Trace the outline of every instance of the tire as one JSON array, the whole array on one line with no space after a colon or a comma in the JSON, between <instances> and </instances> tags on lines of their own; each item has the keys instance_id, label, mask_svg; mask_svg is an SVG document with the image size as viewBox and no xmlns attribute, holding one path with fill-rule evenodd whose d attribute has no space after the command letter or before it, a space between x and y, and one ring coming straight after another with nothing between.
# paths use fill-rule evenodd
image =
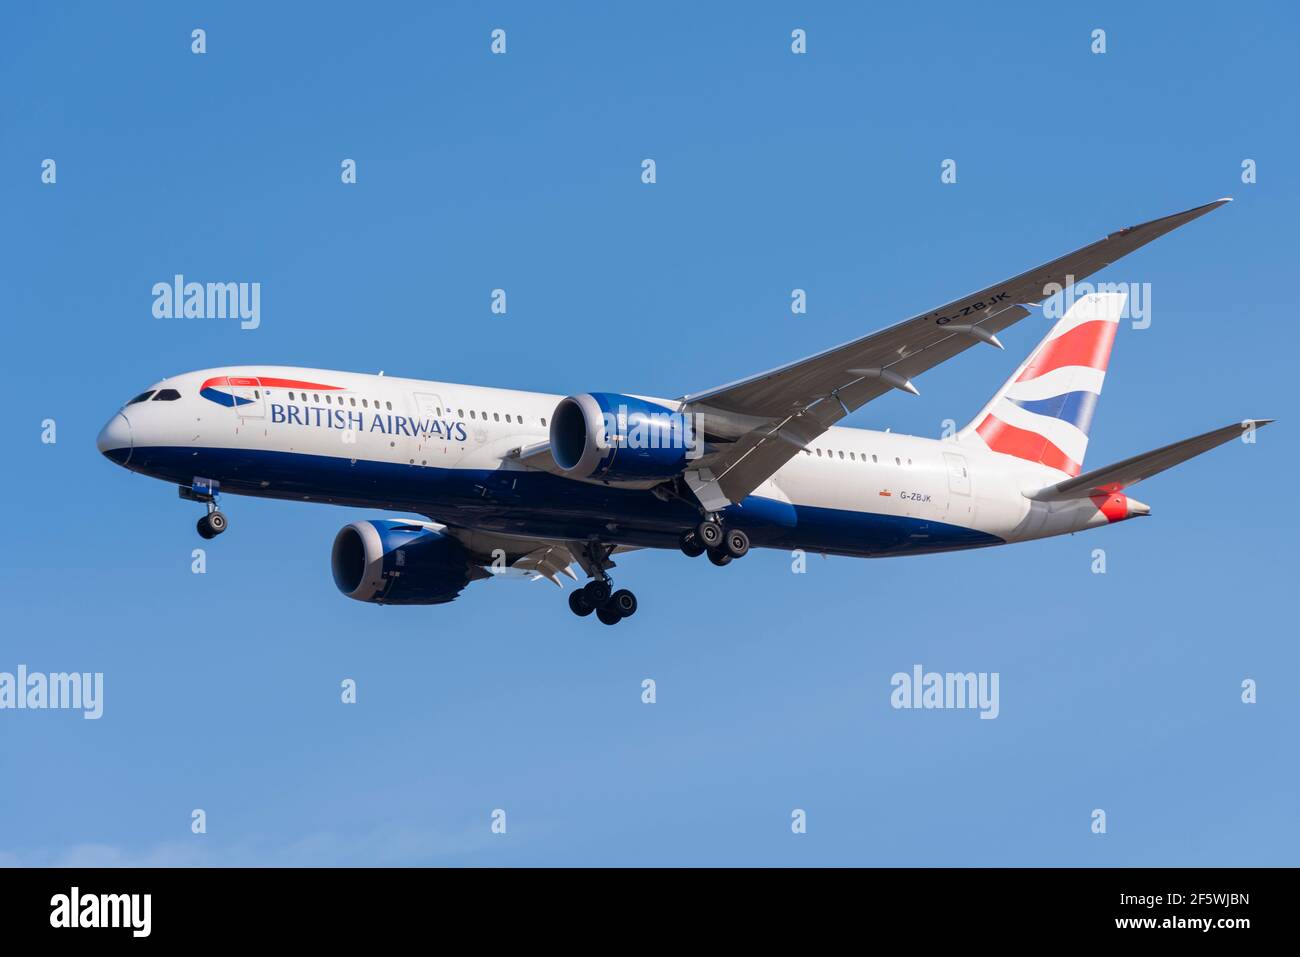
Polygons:
<instances>
[{"instance_id":1,"label":"tire","mask_svg":"<svg viewBox=\"0 0 1300 957\"><path fill-rule=\"evenodd\" d=\"M590 615L595 610L586 600L583 590L575 590L569 594L568 601L571 610L576 616L583 617Z\"/></svg>"},{"instance_id":2,"label":"tire","mask_svg":"<svg viewBox=\"0 0 1300 957\"><path fill-rule=\"evenodd\" d=\"M622 620L622 616L616 611L609 607L601 607L596 610L597 617L603 623L607 625L614 625Z\"/></svg>"},{"instance_id":3,"label":"tire","mask_svg":"<svg viewBox=\"0 0 1300 957\"><path fill-rule=\"evenodd\" d=\"M733 558L740 558L745 556L750 548L750 542L746 533L738 529L729 529L725 536L725 547L727 552Z\"/></svg>"},{"instance_id":4,"label":"tire","mask_svg":"<svg viewBox=\"0 0 1300 957\"><path fill-rule=\"evenodd\" d=\"M611 590L608 582L600 579L596 579L586 584L582 590L588 604L597 609L604 605L609 598Z\"/></svg>"},{"instance_id":5,"label":"tire","mask_svg":"<svg viewBox=\"0 0 1300 957\"><path fill-rule=\"evenodd\" d=\"M730 564L733 559L731 555L725 551L718 549L709 549L708 554L709 560L715 565L721 567Z\"/></svg>"},{"instance_id":6,"label":"tire","mask_svg":"<svg viewBox=\"0 0 1300 957\"><path fill-rule=\"evenodd\" d=\"M622 618L630 617L637 611L638 605L636 597L630 590L620 589L612 594L606 606L615 612Z\"/></svg>"},{"instance_id":7,"label":"tire","mask_svg":"<svg viewBox=\"0 0 1300 957\"><path fill-rule=\"evenodd\" d=\"M682 552L688 557L694 558L703 555L707 549L698 542L693 532L683 535L680 541L680 547Z\"/></svg>"},{"instance_id":8,"label":"tire","mask_svg":"<svg viewBox=\"0 0 1300 957\"><path fill-rule=\"evenodd\" d=\"M204 514L198 521L196 526L198 533L203 539L208 540L214 538L216 533L211 530L208 516Z\"/></svg>"},{"instance_id":9,"label":"tire","mask_svg":"<svg viewBox=\"0 0 1300 957\"><path fill-rule=\"evenodd\" d=\"M227 529L228 525L227 519L221 511L214 511L207 514L208 525L214 536L222 533Z\"/></svg>"},{"instance_id":10,"label":"tire","mask_svg":"<svg viewBox=\"0 0 1300 957\"><path fill-rule=\"evenodd\" d=\"M722 543L723 535L721 526L716 522L705 520L698 525L695 531L695 540L707 549L716 547Z\"/></svg>"}]
</instances>

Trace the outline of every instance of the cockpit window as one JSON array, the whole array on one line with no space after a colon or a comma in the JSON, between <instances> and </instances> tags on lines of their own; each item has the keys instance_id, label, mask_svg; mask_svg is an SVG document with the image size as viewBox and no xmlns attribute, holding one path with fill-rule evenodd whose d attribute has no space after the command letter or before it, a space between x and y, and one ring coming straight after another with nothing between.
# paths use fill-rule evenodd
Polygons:
<instances>
[{"instance_id":1,"label":"cockpit window","mask_svg":"<svg viewBox=\"0 0 1300 957\"><path fill-rule=\"evenodd\" d=\"M153 396L153 401L174 401L180 398L180 393L174 389L161 389Z\"/></svg>"},{"instance_id":2,"label":"cockpit window","mask_svg":"<svg viewBox=\"0 0 1300 957\"><path fill-rule=\"evenodd\" d=\"M140 394L126 403L128 405L134 404L146 401L155 393L151 390Z\"/></svg>"}]
</instances>

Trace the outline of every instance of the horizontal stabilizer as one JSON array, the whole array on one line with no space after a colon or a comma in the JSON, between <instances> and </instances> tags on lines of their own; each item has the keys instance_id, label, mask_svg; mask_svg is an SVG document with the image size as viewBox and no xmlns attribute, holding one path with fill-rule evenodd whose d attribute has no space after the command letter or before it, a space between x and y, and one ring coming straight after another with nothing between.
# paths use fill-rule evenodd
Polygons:
<instances>
[{"instance_id":1,"label":"horizontal stabilizer","mask_svg":"<svg viewBox=\"0 0 1300 957\"><path fill-rule=\"evenodd\" d=\"M1243 435L1246 430L1272 423L1270 418L1237 423L1136 456L1028 494L1029 498L1038 501L1059 501L1119 491Z\"/></svg>"}]
</instances>

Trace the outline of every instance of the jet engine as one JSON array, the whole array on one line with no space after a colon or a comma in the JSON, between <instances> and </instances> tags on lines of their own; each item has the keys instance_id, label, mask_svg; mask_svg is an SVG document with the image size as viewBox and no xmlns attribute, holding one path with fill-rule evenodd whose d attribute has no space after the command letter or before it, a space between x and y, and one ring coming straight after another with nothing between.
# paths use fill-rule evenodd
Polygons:
<instances>
[{"instance_id":1,"label":"jet engine","mask_svg":"<svg viewBox=\"0 0 1300 957\"><path fill-rule=\"evenodd\" d=\"M488 576L486 571L472 561L469 554L459 541L422 524L392 520L353 522L340 530L333 543L331 565L334 580L341 593L356 600L380 604L438 604L452 601L471 580Z\"/></svg>"},{"instance_id":2,"label":"jet engine","mask_svg":"<svg viewBox=\"0 0 1300 957\"><path fill-rule=\"evenodd\" d=\"M703 448L702 436L696 434L690 415L647 400L625 395L605 393L589 393L565 398L557 406L550 421L550 449L552 457L563 473L577 479L610 482L637 482L668 479L678 475Z\"/></svg>"}]
</instances>

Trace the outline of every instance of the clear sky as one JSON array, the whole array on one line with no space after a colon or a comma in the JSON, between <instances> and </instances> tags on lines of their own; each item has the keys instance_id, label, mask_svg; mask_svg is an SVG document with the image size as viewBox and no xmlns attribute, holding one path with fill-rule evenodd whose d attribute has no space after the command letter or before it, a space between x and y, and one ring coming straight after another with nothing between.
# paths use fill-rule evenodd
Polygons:
<instances>
[{"instance_id":1,"label":"clear sky","mask_svg":"<svg viewBox=\"0 0 1300 957\"><path fill-rule=\"evenodd\" d=\"M1296 82L1294 5L662 4L50 4L6 9L0 31L0 293L5 311L0 670L104 672L104 715L0 710L0 862L283 864L1296 864L1298 812L1295 451ZM341 524L381 513L229 498L230 532L208 546L207 574L190 573L199 507L100 458L94 435L120 403L165 375L234 362L316 366L566 393L602 390L678 396L768 368L917 314L1131 224L1229 195L1237 202L1138 252L1097 278L1151 283L1151 327L1121 329L1087 453L1092 467L1247 417L1279 417L1252 447L1235 442L1140 487L1154 517L1072 537L963 554L877 561L816 558L797 576L786 553L759 552L724 570L665 551L621 557L616 581L637 591L642 610L615 629L573 617L550 583L483 582L440 608L381 608L345 600L330 581L328 547ZM1048 327L1036 316L1005 333L1006 353L979 347L854 415L851 424L931 436L972 416ZM153 318L151 288L174 276L262 283L261 326ZM913 667L1000 674L1000 716L890 708L890 677ZM507 290L508 314L490 313L491 289ZM808 314L791 315L793 288L807 289ZM339 702L345 677L358 682L357 704ZM495 808L507 811L507 834L489 833ZM657 704L641 703L642 679L657 681ZM207 53L191 53L192 29L207 30ZM793 29L807 30L807 54L791 53ZM207 834L190 833L194 808L207 812ZM506 29L506 55L488 50L496 27ZM1107 574L1092 574L1093 548L1106 549ZM791 833L792 810L807 811L807 834ZM944 159L957 161L957 183L939 182ZM640 182L644 158L657 161L657 183ZM1241 702L1243 680L1258 682L1258 703ZM1091 833L1093 809L1107 813L1107 834ZM57 183L40 182L45 158L57 161ZM41 443L44 419L57 421L57 443ZM339 181L350 157L359 182Z\"/></svg>"}]
</instances>

